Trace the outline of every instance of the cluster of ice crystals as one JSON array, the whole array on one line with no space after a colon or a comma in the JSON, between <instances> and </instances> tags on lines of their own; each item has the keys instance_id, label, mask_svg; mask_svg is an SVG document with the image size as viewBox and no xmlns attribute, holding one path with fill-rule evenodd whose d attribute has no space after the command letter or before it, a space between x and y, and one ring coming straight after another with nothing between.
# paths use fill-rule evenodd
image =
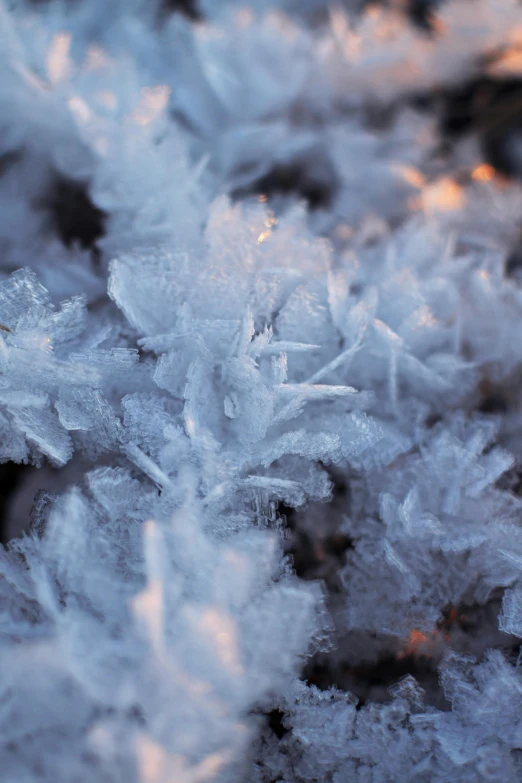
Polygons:
<instances>
[{"instance_id":1,"label":"cluster of ice crystals","mask_svg":"<svg viewBox=\"0 0 522 783\"><path fill-rule=\"evenodd\" d=\"M441 10L437 36L426 37L392 10L353 14L356 2L332 10L319 0L258 3L252 10L230 3L201 2L203 20L195 24L143 0L72 3L0 2L0 461L36 467L21 491L33 495L31 517L17 520L22 535L0 550L0 766L5 783L67 783L340 782L516 783L522 779L521 677L515 647L522 638L522 503L515 491L522 441L517 385L522 363L522 293L506 273L506 260L518 236L522 191L485 168L474 141L461 143L442 165L436 116L403 105L412 93L453 84L457 70L472 75L481 57L493 51L503 75L522 36L521 8L512 0L449 3ZM419 657L437 658L439 685L422 687L412 673L397 673L385 699L359 701L342 679L364 679L368 665ZM311 580L287 554L289 537L311 541L318 567ZM323 690L304 678L306 660L320 655L340 677ZM450 618L468 609L494 617L494 625L469 631ZM394 104L384 130L367 118L375 104ZM340 557L327 550L331 532L349 543ZM496 396L502 403L495 414L482 403ZM314 209L311 214L291 190L295 186ZM349 490L335 495L340 476Z\"/></svg>"}]
</instances>

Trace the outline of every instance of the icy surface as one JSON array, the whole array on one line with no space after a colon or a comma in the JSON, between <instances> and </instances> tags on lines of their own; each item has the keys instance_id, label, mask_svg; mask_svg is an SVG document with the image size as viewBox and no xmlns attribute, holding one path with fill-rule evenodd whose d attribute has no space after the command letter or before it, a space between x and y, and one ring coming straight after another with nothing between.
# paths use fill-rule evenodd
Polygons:
<instances>
[{"instance_id":1,"label":"icy surface","mask_svg":"<svg viewBox=\"0 0 522 783\"><path fill-rule=\"evenodd\" d=\"M521 668L522 612L521 453L522 293L507 261L519 236L522 190L486 165L472 137L442 157L436 117L409 100L424 91L450 89L494 52L489 74L520 75L521 9L509 0L449 3L440 9L436 36L415 29L396 8L357 13L360 4L265 0L252 11L232 2L200 2L203 20L194 24L154 2L93 0L68 4L4 0L0 10L0 462L35 466L24 490L33 509L16 526L25 532L0 549L0 770L4 783L192 783L215 782L356 783L516 783L522 780ZM389 666L391 682L358 702L356 688L374 665ZM315 661L326 661L331 681L319 683ZM426 664L433 677L422 685L414 675ZM312 553L290 548L305 541Z\"/></svg>"}]
</instances>

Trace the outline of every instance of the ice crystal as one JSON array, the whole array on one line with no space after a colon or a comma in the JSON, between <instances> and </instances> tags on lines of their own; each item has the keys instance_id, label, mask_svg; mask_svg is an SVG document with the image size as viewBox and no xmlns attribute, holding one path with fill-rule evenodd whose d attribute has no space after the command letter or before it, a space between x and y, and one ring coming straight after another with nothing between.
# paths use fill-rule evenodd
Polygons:
<instances>
[{"instance_id":1,"label":"ice crystal","mask_svg":"<svg viewBox=\"0 0 522 783\"><path fill-rule=\"evenodd\" d=\"M522 190L484 160L476 135L442 147L436 102L479 70L488 81L520 75L521 12L514 0L454 1L437 10L431 36L411 25L400 8L362 10L357 3L265 1L248 10L233 2L201 2L196 23L156 2L72 3L14 0L0 6L0 463L21 465L18 487L5 487L4 522L20 534L0 549L1 650L0 701L0 765L5 783L273 781L518 783L522 778L521 723L522 566L519 385L522 356L522 298L516 272Z\"/></svg>"}]
</instances>

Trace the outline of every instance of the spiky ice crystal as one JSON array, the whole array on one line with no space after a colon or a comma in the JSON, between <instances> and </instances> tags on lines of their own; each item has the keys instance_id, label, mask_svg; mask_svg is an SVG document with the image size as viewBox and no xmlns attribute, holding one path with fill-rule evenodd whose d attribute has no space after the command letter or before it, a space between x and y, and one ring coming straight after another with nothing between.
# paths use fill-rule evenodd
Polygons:
<instances>
[{"instance_id":1,"label":"spiky ice crystal","mask_svg":"<svg viewBox=\"0 0 522 783\"><path fill-rule=\"evenodd\" d=\"M522 363L522 293L505 269L521 220L522 190L485 169L475 139L469 138L440 163L437 116L410 107L408 97L472 74L479 57L522 39L521 6L507 0L456 1L440 9L441 33L431 40L391 10L357 15L335 8L314 27L307 18L327 4L265 2L252 11L230 3L202 2L204 21L194 24L139 0L81 2L38 4L13 0L0 4L0 460L36 466L32 519L10 520L27 531L0 551L0 770L4 783L233 783L398 783L516 783L522 779L522 680L513 647L522 636L522 501L513 489L522 447L522 423L516 391ZM440 647L440 691L428 694L411 673L397 677L388 693L361 701L339 683L320 689L302 674L310 658L355 671L382 658L415 657L417 640ZM94 250L68 237L59 214L75 189L80 182L105 225ZM492 637L440 631L447 607L492 607L497 600ZM321 553L315 578L304 579L289 556L285 510L298 509L298 534L314 540ZM311 214L293 195L256 198L260 185L288 170L317 207ZM373 99L396 109L384 132L369 129L365 117ZM352 543L332 567L323 544L332 530ZM479 411L487 388L509 399L504 411ZM70 183L55 212L50 207L56 183ZM333 491L341 476L349 491L340 499ZM52 473L55 491L37 484Z\"/></svg>"}]
</instances>

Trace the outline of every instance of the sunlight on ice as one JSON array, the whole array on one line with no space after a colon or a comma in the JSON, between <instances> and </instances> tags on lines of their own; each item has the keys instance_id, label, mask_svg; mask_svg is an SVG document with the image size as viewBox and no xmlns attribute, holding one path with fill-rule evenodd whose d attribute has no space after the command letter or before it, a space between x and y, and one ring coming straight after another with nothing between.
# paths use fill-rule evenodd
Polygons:
<instances>
[{"instance_id":1,"label":"sunlight on ice","mask_svg":"<svg viewBox=\"0 0 522 783\"><path fill-rule=\"evenodd\" d=\"M107 65L109 59L107 54L101 47L96 44L90 44L87 50L85 66L88 70L95 70L100 69Z\"/></svg>"},{"instance_id":2,"label":"sunlight on ice","mask_svg":"<svg viewBox=\"0 0 522 783\"><path fill-rule=\"evenodd\" d=\"M258 236L257 241L257 245L261 244L265 241L270 237L272 232L269 230L263 232Z\"/></svg>"},{"instance_id":3,"label":"sunlight on ice","mask_svg":"<svg viewBox=\"0 0 522 783\"><path fill-rule=\"evenodd\" d=\"M150 520L145 523L143 532L144 536L145 552L149 575L148 583L144 590L132 599L131 603L134 614L143 624L147 630L148 638L158 654L164 650L164 596L163 587L158 570L156 547L157 527L155 522Z\"/></svg>"},{"instance_id":4,"label":"sunlight on ice","mask_svg":"<svg viewBox=\"0 0 522 783\"><path fill-rule=\"evenodd\" d=\"M214 643L216 647L216 654L223 665L230 673L237 676L243 674L243 669L239 661L238 640L236 627L234 621L226 614L216 607L208 607L202 614L199 624L200 631Z\"/></svg>"},{"instance_id":5,"label":"sunlight on ice","mask_svg":"<svg viewBox=\"0 0 522 783\"><path fill-rule=\"evenodd\" d=\"M141 100L139 106L134 112L132 116L135 123L142 126L148 125L161 114L166 107L168 103L170 95L170 88L165 85L160 85L153 87L144 87L141 91Z\"/></svg>"},{"instance_id":6,"label":"sunlight on ice","mask_svg":"<svg viewBox=\"0 0 522 783\"><path fill-rule=\"evenodd\" d=\"M55 35L52 40L48 50L46 64L49 81L54 85L56 85L66 80L69 74L71 65L69 55L71 40L71 33L62 32Z\"/></svg>"},{"instance_id":7,"label":"sunlight on ice","mask_svg":"<svg viewBox=\"0 0 522 783\"><path fill-rule=\"evenodd\" d=\"M490 181L495 177L495 171L494 167L486 163L482 163L475 168L472 173L472 180L483 182Z\"/></svg>"},{"instance_id":8,"label":"sunlight on ice","mask_svg":"<svg viewBox=\"0 0 522 783\"><path fill-rule=\"evenodd\" d=\"M488 71L491 75L497 78L508 78L519 77L522 73L522 48L511 48L504 52L489 66Z\"/></svg>"},{"instance_id":9,"label":"sunlight on ice","mask_svg":"<svg viewBox=\"0 0 522 783\"><path fill-rule=\"evenodd\" d=\"M133 599L132 604L135 615L141 619L147 628L149 639L158 652L163 648L163 587L159 579L154 579L149 582L147 586L137 597Z\"/></svg>"},{"instance_id":10,"label":"sunlight on ice","mask_svg":"<svg viewBox=\"0 0 522 783\"><path fill-rule=\"evenodd\" d=\"M408 184L418 189L422 189L426 183L426 180L424 176L419 170L412 166L399 163L391 164L392 170L398 174Z\"/></svg>"},{"instance_id":11,"label":"sunlight on ice","mask_svg":"<svg viewBox=\"0 0 522 783\"><path fill-rule=\"evenodd\" d=\"M140 735L136 741L136 751L140 776L140 783L204 783L213 779L227 761L226 754L217 752L210 754L200 762L192 765L185 757L179 754L170 754L160 745L146 735Z\"/></svg>"},{"instance_id":12,"label":"sunlight on ice","mask_svg":"<svg viewBox=\"0 0 522 783\"><path fill-rule=\"evenodd\" d=\"M454 180L449 177L443 177L426 186L422 193L422 202L425 210L428 214L437 212L454 211L462 208L465 202L463 190Z\"/></svg>"},{"instance_id":13,"label":"sunlight on ice","mask_svg":"<svg viewBox=\"0 0 522 783\"><path fill-rule=\"evenodd\" d=\"M68 99L68 105L71 112L75 118L81 124L86 124L91 118L91 114L90 110L88 106L83 99L75 96Z\"/></svg>"}]
</instances>

